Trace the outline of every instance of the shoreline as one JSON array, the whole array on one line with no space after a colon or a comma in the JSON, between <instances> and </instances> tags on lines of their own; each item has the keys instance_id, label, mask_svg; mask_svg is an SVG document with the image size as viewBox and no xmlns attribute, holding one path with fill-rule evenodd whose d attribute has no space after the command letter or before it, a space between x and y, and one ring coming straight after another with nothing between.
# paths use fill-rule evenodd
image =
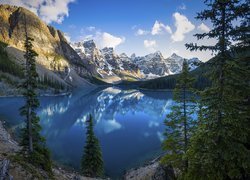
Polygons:
<instances>
[{"instance_id":1,"label":"shoreline","mask_svg":"<svg viewBox=\"0 0 250 180\"><path fill-rule=\"evenodd\" d=\"M176 179L174 171L172 167L163 165L160 162L161 158L165 155L163 154L161 155L160 155L154 159L148 162L145 162L144 165L130 169L131 170L126 171L122 178L125 180L142 180L146 179L157 180L163 180L167 179L168 180L172 180Z\"/></svg>"},{"instance_id":2,"label":"shoreline","mask_svg":"<svg viewBox=\"0 0 250 180\"><path fill-rule=\"evenodd\" d=\"M141 88L137 88L140 90L146 91L150 91L153 92L151 91L156 92L171 92L174 90L172 89L153 89Z\"/></svg>"},{"instance_id":3,"label":"shoreline","mask_svg":"<svg viewBox=\"0 0 250 180\"><path fill-rule=\"evenodd\" d=\"M36 178L37 180L37 174L44 179L48 179L48 177L44 171L25 162L19 162L15 161L13 157L21 150L21 148L8 131L6 127L4 125L4 120L0 118L0 163L5 160L9 160L10 164L8 169L9 171L9 175L13 176L13 179L18 179L31 180ZM81 175L77 172L76 171L67 169L55 162L55 164L53 161L52 173L53 171L54 179L57 180L67 180L71 179L86 180L97 180L96 178L93 178L85 177ZM32 173L34 170L36 175L32 174ZM30 168L33 168L31 172L30 173ZM29 166L29 170L27 170L27 166ZM102 179L97 178L100 180L104 180Z\"/></svg>"},{"instance_id":4,"label":"shoreline","mask_svg":"<svg viewBox=\"0 0 250 180\"><path fill-rule=\"evenodd\" d=\"M64 96L68 96L72 94L72 92L64 92L66 93L52 94L40 94L36 97L53 97ZM0 98L10 98L21 97L25 97L22 95L18 94L16 95L0 95Z\"/></svg>"},{"instance_id":5,"label":"shoreline","mask_svg":"<svg viewBox=\"0 0 250 180\"><path fill-rule=\"evenodd\" d=\"M75 91L70 91L68 92L64 92L56 94L54 93L41 93L36 96L40 97L54 97L65 96L69 96ZM136 87L132 88L128 86L127 88L136 89L141 91L156 92L171 92L174 90L172 89L152 89L142 88ZM115 87L123 89L125 88L123 87L118 86L120 85L116 86L117 85L109 86L105 85L101 85L91 90L90 92L94 91L98 89L104 89L108 87ZM8 98L23 97L23 95L21 94L13 94L11 95L0 95L0 98ZM88 90L87 92L89 92Z\"/></svg>"},{"instance_id":6,"label":"shoreline","mask_svg":"<svg viewBox=\"0 0 250 180\"><path fill-rule=\"evenodd\" d=\"M8 131L4 124L5 124L3 119L0 119L0 162L6 159L10 160L10 174L16 179L22 177L24 173L29 174L27 180L31 180L35 177L27 171L25 167L23 167L23 163L19 163L14 161L11 157L15 155L21 148ZM121 179L128 180L141 180L146 178L151 177L151 179L163 179L166 177L171 177L172 170L167 167L160 165L160 158L164 155L159 155L159 156L149 161L147 161L140 166L132 168L128 170L122 175ZM76 170L65 167L59 163L53 161L53 165L52 169L54 177L57 180L79 179L80 180L98 180L95 178L90 178L82 176ZM36 169L36 173L39 172L41 176L46 176L46 172L35 167L32 167ZM100 180L105 180L103 179L97 179ZM105 179L110 179L109 177Z\"/></svg>"}]
</instances>

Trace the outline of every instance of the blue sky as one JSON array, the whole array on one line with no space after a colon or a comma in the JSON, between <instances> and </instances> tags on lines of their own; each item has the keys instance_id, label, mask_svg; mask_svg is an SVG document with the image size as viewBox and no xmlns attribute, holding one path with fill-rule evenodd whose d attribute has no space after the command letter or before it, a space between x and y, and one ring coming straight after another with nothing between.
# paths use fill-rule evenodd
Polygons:
<instances>
[{"instance_id":1,"label":"blue sky","mask_svg":"<svg viewBox=\"0 0 250 180\"><path fill-rule=\"evenodd\" d=\"M63 31L68 39L73 42L89 39L94 39L99 48L106 46L114 47L117 53L125 52L129 55L135 53L138 55L145 55L157 51L161 51L166 58L174 52L186 58L197 57L204 61L208 60L211 56L211 52L191 52L185 49L184 44L190 42L197 42L193 35L194 34L208 31L211 27L210 22L203 22L195 20L196 13L205 8L202 0L0 0L0 3L5 3L19 5L30 9L48 23ZM205 40L199 43L214 44L213 40Z\"/></svg>"}]
</instances>

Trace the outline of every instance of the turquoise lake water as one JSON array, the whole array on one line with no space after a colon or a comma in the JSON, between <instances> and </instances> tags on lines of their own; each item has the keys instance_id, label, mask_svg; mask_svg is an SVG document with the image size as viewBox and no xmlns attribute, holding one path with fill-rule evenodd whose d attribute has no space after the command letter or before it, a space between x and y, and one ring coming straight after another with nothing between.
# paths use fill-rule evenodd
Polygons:
<instances>
[{"instance_id":1,"label":"turquoise lake water","mask_svg":"<svg viewBox=\"0 0 250 180\"><path fill-rule=\"evenodd\" d=\"M65 165L79 170L80 162L85 141L85 121L88 114L92 113L95 123L95 132L100 142L102 150L106 174L111 177L121 177L125 170L138 166L156 157L162 153L161 148L161 144L164 139L163 133L164 131L164 126L163 122L173 103L172 96L172 92L168 91L152 92L154 91L124 90L112 87L102 90L97 90L88 94L78 91L69 96L43 97L39 98L41 107L37 110L40 117L40 122L43 128L42 134L47 138L47 145L51 151L52 157L55 161ZM21 97L9 98L0 98L0 118L5 120L10 128L15 132L19 130L23 125L23 118L19 116L18 109L25 103Z\"/></svg>"}]
</instances>

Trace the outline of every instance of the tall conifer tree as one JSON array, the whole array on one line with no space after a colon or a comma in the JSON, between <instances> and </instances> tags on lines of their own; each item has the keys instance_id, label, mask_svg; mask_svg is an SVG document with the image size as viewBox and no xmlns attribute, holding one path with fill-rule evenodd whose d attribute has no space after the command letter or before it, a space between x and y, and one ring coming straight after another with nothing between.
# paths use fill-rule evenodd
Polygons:
<instances>
[{"instance_id":1,"label":"tall conifer tree","mask_svg":"<svg viewBox=\"0 0 250 180\"><path fill-rule=\"evenodd\" d=\"M97 138L94 133L94 128L93 119L91 115L90 115L86 122L87 127L86 138L86 142L84 147L84 151L81 162L81 167L83 175L87 176L88 177L102 177L104 174L104 170L103 163L102 154L98 139Z\"/></svg>"},{"instance_id":2,"label":"tall conifer tree","mask_svg":"<svg viewBox=\"0 0 250 180\"><path fill-rule=\"evenodd\" d=\"M32 43L33 39L28 36L27 29L25 23L25 31L26 35L25 46L25 53L24 57L26 61L25 68L25 76L24 81L22 85L23 91L23 95L25 99L25 105L20 108L20 114L25 117L25 121L26 127L22 131L22 139L21 143L23 156L30 162L41 167L43 169L51 172L51 164L50 155L48 150L45 146L45 139L40 135L41 127L39 124L39 118L36 113L36 111L39 106L39 101L36 94L37 82L38 75L36 71L36 67L35 58L37 57L37 53L32 49L33 47Z\"/></svg>"},{"instance_id":3,"label":"tall conifer tree","mask_svg":"<svg viewBox=\"0 0 250 180\"><path fill-rule=\"evenodd\" d=\"M198 129L191 140L191 146L187 153L190 161L187 177L191 179L245 179L249 176L250 160L250 151L246 147L249 130L246 106L242 104L245 97L240 94L237 88L239 88L246 93L245 85L249 87L249 80L244 79L244 75L247 72L238 66L240 65L236 63L236 59L234 54L231 49L231 40L239 37L240 28L234 27L233 21L243 17L244 20L246 13L246 1L232 0L205 0L208 9L198 13L197 19L204 20L211 20L213 27L208 33L198 34L195 35L199 40L205 38L214 38L218 40L215 46L199 46L195 44L186 44L187 48L191 50L212 50L218 54L211 62L211 72L209 76L212 83L211 87L205 90L202 96L203 111L203 115Z\"/></svg>"},{"instance_id":4,"label":"tall conifer tree","mask_svg":"<svg viewBox=\"0 0 250 180\"><path fill-rule=\"evenodd\" d=\"M189 146L189 140L192 133L195 127L195 122L192 116L194 112L195 108L193 88L194 82L194 78L192 78L189 72L188 64L185 59L183 63L183 68L181 73L178 78L175 90L174 91L174 100L176 104L171 108L172 112L167 115L167 119L165 120L166 130L165 135L166 139L163 143L163 149L167 151L167 153L162 159L163 164L171 164L174 168L179 170L183 172L186 172L188 168L188 158L185 156Z\"/></svg>"}]
</instances>

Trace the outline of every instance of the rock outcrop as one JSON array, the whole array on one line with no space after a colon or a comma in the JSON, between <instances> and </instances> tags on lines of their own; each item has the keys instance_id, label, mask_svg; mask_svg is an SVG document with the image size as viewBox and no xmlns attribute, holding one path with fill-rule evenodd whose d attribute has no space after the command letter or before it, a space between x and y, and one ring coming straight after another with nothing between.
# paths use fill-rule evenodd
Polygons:
<instances>
[{"instance_id":1,"label":"rock outcrop","mask_svg":"<svg viewBox=\"0 0 250 180\"><path fill-rule=\"evenodd\" d=\"M20 150L20 148L17 142L12 139L10 135L3 126L3 122L4 121L0 120L0 175L4 175L4 176L0 178L1 179L11 179L11 177L15 180L21 179L23 180L44 179L50 179L45 171L42 170L26 162L23 162L14 158L16 153ZM54 166L52 169L53 173L53 178L56 180L70 180L68 179L77 180L101 180L103 179L91 178L82 176L78 173L74 171L63 169L64 168L58 166Z\"/></svg>"},{"instance_id":2,"label":"rock outcrop","mask_svg":"<svg viewBox=\"0 0 250 180\"><path fill-rule=\"evenodd\" d=\"M0 5L0 41L7 44L8 46L6 49L10 55L14 57L20 64L24 63L23 55L24 47L25 36L27 31L27 35L34 39L33 43L33 49L38 53L37 62L38 72L41 77L48 76L66 85L77 86L76 82L80 81L88 86L91 85L83 80L78 80L82 78L87 78L91 76L91 72L87 69L87 65L84 62L71 46L68 43L61 31L57 30L53 27L48 25L44 22L37 16L33 13L25 8L7 5Z\"/></svg>"},{"instance_id":3,"label":"rock outcrop","mask_svg":"<svg viewBox=\"0 0 250 180\"><path fill-rule=\"evenodd\" d=\"M177 74L181 72L184 59L176 54L171 55L169 58L164 58L161 52L158 51L154 53L149 54L145 56L137 56L134 54L130 57L123 53L119 55L115 53L114 49L106 47L102 49L98 49L94 41L92 39L87 41L70 44L75 50L84 62L88 63L88 66L91 67L91 72L97 76L105 80L110 77L116 77L121 80L140 80L151 79L168 75ZM199 66L202 62L197 58L187 60L191 71Z\"/></svg>"},{"instance_id":4,"label":"rock outcrop","mask_svg":"<svg viewBox=\"0 0 250 180\"><path fill-rule=\"evenodd\" d=\"M130 170L125 173L124 178L126 180L175 180L175 174L173 168L170 166L165 166L161 164L160 163L160 158L158 158L143 166L136 168Z\"/></svg>"},{"instance_id":5,"label":"rock outcrop","mask_svg":"<svg viewBox=\"0 0 250 180\"><path fill-rule=\"evenodd\" d=\"M170 58L165 59L160 52L153 53L145 56L139 56L133 55L130 57L123 53L119 55L115 52L113 48L107 47L99 50L93 40L69 44L65 38L63 33L55 28L44 23L40 18L30 11L25 8L7 5L0 5L0 42L8 44L7 50L10 55L14 57L20 64L24 63L23 55L26 32L30 37L34 39L33 43L34 49L38 54L37 62L38 72L41 78L46 76L65 85L76 86L92 86L85 79L89 80L97 78L112 83L117 83L123 80L133 81L149 79L180 73L184 58L174 54ZM196 58L188 60L189 65L192 70L199 66L201 61Z\"/></svg>"},{"instance_id":6,"label":"rock outcrop","mask_svg":"<svg viewBox=\"0 0 250 180\"><path fill-rule=\"evenodd\" d=\"M96 76L108 82L112 82L113 83L118 82L121 80L129 80L127 79L139 80L143 77L139 70L138 66L131 62L127 55L126 54L118 55L115 52L113 48L107 47L106 47L102 49L98 49L94 41L92 40L88 40L90 41L78 42L70 45L75 49L75 50L81 58L83 62L84 62L89 65L88 66L89 70L91 71L92 75Z\"/></svg>"}]
</instances>

